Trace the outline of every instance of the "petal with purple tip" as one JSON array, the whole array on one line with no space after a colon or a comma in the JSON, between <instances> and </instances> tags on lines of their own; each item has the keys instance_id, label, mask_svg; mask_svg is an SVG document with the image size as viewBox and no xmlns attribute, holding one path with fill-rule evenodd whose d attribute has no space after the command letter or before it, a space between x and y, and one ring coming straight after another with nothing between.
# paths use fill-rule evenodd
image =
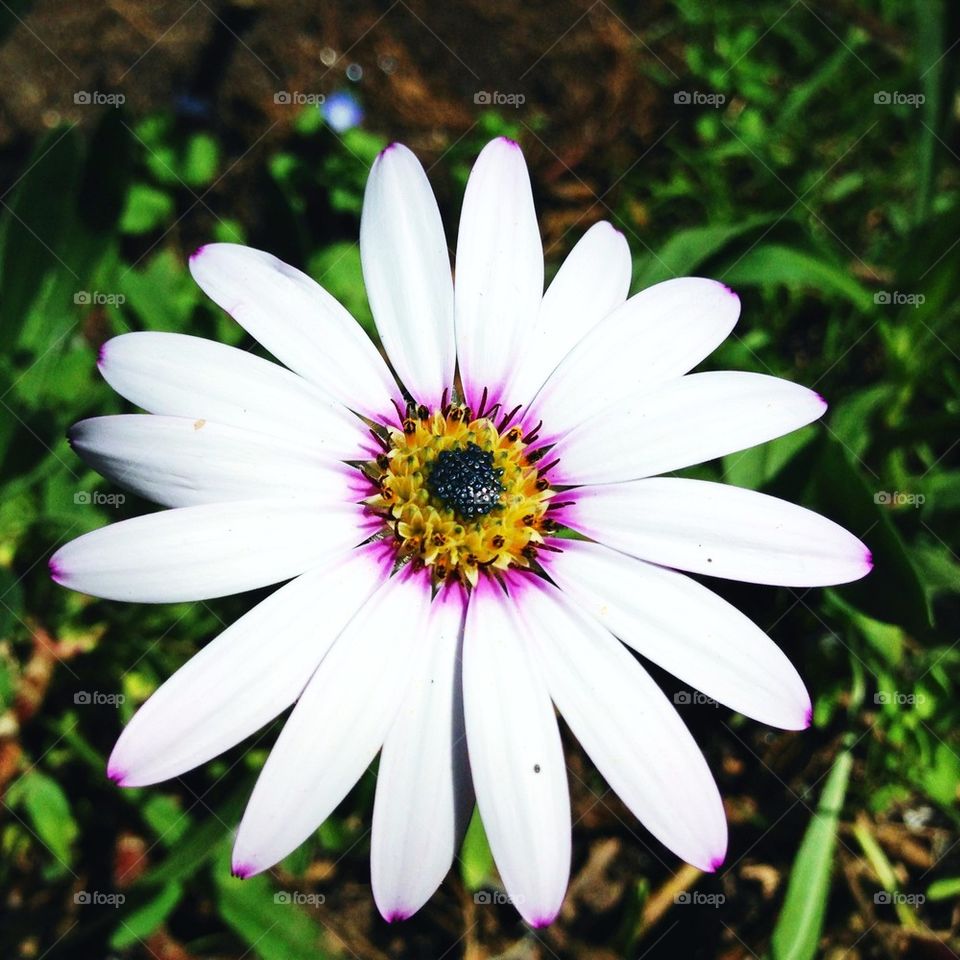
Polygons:
<instances>
[{"instance_id":1,"label":"petal with purple tip","mask_svg":"<svg viewBox=\"0 0 960 960\"><path fill-rule=\"evenodd\" d=\"M857 580L869 573L868 550L858 538L824 516L782 499L725 484L682 478L654 478L627 483L589 487L578 491L577 502L565 510L565 522L586 535L617 550L657 564L697 573L755 583L800 587L829 585Z\"/></svg>"},{"instance_id":2,"label":"petal with purple tip","mask_svg":"<svg viewBox=\"0 0 960 960\"><path fill-rule=\"evenodd\" d=\"M125 728L111 755L108 771L124 786L141 786L173 778L219 755L273 719L297 699L323 656L371 592L384 570L374 554L362 549L339 554L322 566L284 585L225 630L184 665L149 698Z\"/></svg>"},{"instance_id":3,"label":"petal with purple tip","mask_svg":"<svg viewBox=\"0 0 960 960\"><path fill-rule=\"evenodd\" d=\"M805 729L811 700L796 669L770 638L736 608L701 584L675 571L638 560L595 543L565 539L562 552L549 558L549 575L568 596L624 642L701 693L755 719L785 729Z\"/></svg>"},{"instance_id":4,"label":"petal with purple tip","mask_svg":"<svg viewBox=\"0 0 960 960\"><path fill-rule=\"evenodd\" d=\"M688 375L645 389L586 419L562 438L550 455L560 458L559 482L569 484L604 484L649 477L701 463L775 439L819 418L825 410L816 393L786 380L765 375L735 371L720 371Z\"/></svg>"},{"instance_id":5,"label":"petal with purple tip","mask_svg":"<svg viewBox=\"0 0 960 960\"><path fill-rule=\"evenodd\" d=\"M602 221L593 225L571 250L546 291L525 345L522 360L518 363L510 391L513 401L530 401L565 355L609 314L624 303L629 288L632 265L629 248L623 235L608 222Z\"/></svg>"},{"instance_id":6,"label":"petal with purple tip","mask_svg":"<svg viewBox=\"0 0 960 960\"><path fill-rule=\"evenodd\" d=\"M247 864L255 874L269 868L306 840L332 812L366 769L380 748L406 694L429 603L429 587L422 579L398 575L382 584L338 638L315 671L276 742L254 788L235 841L233 862Z\"/></svg>"},{"instance_id":7,"label":"petal with purple tip","mask_svg":"<svg viewBox=\"0 0 960 960\"><path fill-rule=\"evenodd\" d=\"M371 849L371 876L374 898L382 915L389 921L410 917L430 898L447 874L461 843L474 804L464 729L461 674L462 628L465 597L457 587L449 586L435 598L418 655L414 680L385 741L380 759L373 815Z\"/></svg>"},{"instance_id":8,"label":"petal with purple tip","mask_svg":"<svg viewBox=\"0 0 960 960\"><path fill-rule=\"evenodd\" d=\"M149 331L123 334L106 343L100 369L107 382L121 395L149 413L188 418L195 421L211 421L265 433L345 458L354 456L367 431L360 420L345 407L294 373L248 352L198 337Z\"/></svg>"},{"instance_id":9,"label":"petal with purple tip","mask_svg":"<svg viewBox=\"0 0 960 960\"><path fill-rule=\"evenodd\" d=\"M641 290L597 325L564 358L537 396L536 411L548 421L572 426L644 388L685 375L718 347L729 335L740 315L740 299L728 286L700 277L679 277Z\"/></svg>"},{"instance_id":10,"label":"petal with purple tip","mask_svg":"<svg viewBox=\"0 0 960 960\"><path fill-rule=\"evenodd\" d=\"M514 905L530 924L550 923L560 909L569 876L571 848L571 822L566 768L557 723L546 687L528 651L529 643L514 601L483 579L471 595L465 627L463 676L465 718L471 768L479 809L497 868Z\"/></svg>"},{"instance_id":11,"label":"petal with purple tip","mask_svg":"<svg viewBox=\"0 0 960 960\"><path fill-rule=\"evenodd\" d=\"M395 380L370 339L344 307L309 276L264 251L229 243L212 243L198 249L190 259L190 271L200 287L281 362L350 409L371 417L379 415L391 398L401 398Z\"/></svg>"},{"instance_id":12,"label":"petal with purple tip","mask_svg":"<svg viewBox=\"0 0 960 960\"><path fill-rule=\"evenodd\" d=\"M544 270L542 247L528 171L521 151L514 142L500 137L482 149L467 182L460 222L456 256L455 301L455 324L458 361L468 404L477 410L483 388L491 389L494 401L498 401L512 376L542 298Z\"/></svg>"},{"instance_id":13,"label":"petal with purple tip","mask_svg":"<svg viewBox=\"0 0 960 960\"><path fill-rule=\"evenodd\" d=\"M51 569L58 570L58 582L70 589L107 599L149 603L165 603L207 599L234 594L287 580L317 566L364 538L358 527L363 513L357 504L327 505L291 500L255 500L184 507L136 517L95 530L64 545L51 559Z\"/></svg>"},{"instance_id":14,"label":"petal with purple tip","mask_svg":"<svg viewBox=\"0 0 960 960\"><path fill-rule=\"evenodd\" d=\"M397 143L376 158L366 185L360 231L360 242L364 280L377 329L394 369L417 402L439 407L443 393L452 386L456 358L453 321L453 285L447 245L437 203L422 166L411 151Z\"/></svg>"},{"instance_id":15,"label":"petal with purple tip","mask_svg":"<svg viewBox=\"0 0 960 960\"><path fill-rule=\"evenodd\" d=\"M706 870L726 853L727 825L719 792L703 756L677 712L646 671L611 633L579 610L555 586L543 581L524 595L521 610L534 648L537 666L543 672L550 695L572 731L612 789L656 838L687 862Z\"/></svg>"},{"instance_id":16,"label":"petal with purple tip","mask_svg":"<svg viewBox=\"0 0 960 960\"><path fill-rule=\"evenodd\" d=\"M262 432L181 417L135 414L92 418L75 424L69 432L70 444L89 466L120 486L150 500L171 507L263 498L328 499L332 503L347 497L349 479L357 473L324 452L324 438L319 434L310 446L278 438Z\"/></svg>"},{"instance_id":17,"label":"petal with purple tip","mask_svg":"<svg viewBox=\"0 0 960 960\"><path fill-rule=\"evenodd\" d=\"M687 374L728 337L740 314L740 299L724 285L705 278L683 277L658 283L633 296L590 331L563 359L537 396L535 407L547 424L569 428L643 389Z\"/></svg>"}]
</instances>

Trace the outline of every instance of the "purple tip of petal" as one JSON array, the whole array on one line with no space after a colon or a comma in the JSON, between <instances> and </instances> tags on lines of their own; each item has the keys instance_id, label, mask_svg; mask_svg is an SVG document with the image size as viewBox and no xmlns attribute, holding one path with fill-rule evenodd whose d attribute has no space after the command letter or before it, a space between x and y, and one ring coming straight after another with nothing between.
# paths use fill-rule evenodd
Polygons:
<instances>
[{"instance_id":1,"label":"purple tip of petal","mask_svg":"<svg viewBox=\"0 0 960 960\"><path fill-rule=\"evenodd\" d=\"M102 369L106 361L107 353L107 342L104 342L99 348L98 352L97 363L98 368Z\"/></svg>"},{"instance_id":2,"label":"purple tip of petal","mask_svg":"<svg viewBox=\"0 0 960 960\"><path fill-rule=\"evenodd\" d=\"M874 567L874 561L872 551L868 550L867 549L864 561L866 565L868 574Z\"/></svg>"},{"instance_id":3,"label":"purple tip of petal","mask_svg":"<svg viewBox=\"0 0 960 960\"><path fill-rule=\"evenodd\" d=\"M813 721L813 710L812 706L808 707L805 713L805 723L803 729L808 729L812 725Z\"/></svg>"},{"instance_id":4,"label":"purple tip of petal","mask_svg":"<svg viewBox=\"0 0 960 960\"><path fill-rule=\"evenodd\" d=\"M546 927L553 923L557 916L557 912L546 916L536 918L531 921L531 926L535 929L541 929Z\"/></svg>"},{"instance_id":5,"label":"purple tip of petal","mask_svg":"<svg viewBox=\"0 0 960 960\"><path fill-rule=\"evenodd\" d=\"M232 876L242 880L248 879L256 873L256 869L251 865L243 863L237 863L232 865L231 872Z\"/></svg>"},{"instance_id":6,"label":"purple tip of petal","mask_svg":"<svg viewBox=\"0 0 960 960\"><path fill-rule=\"evenodd\" d=\"M601 228L606 230L615 237L626 239L624 233L612 223L608 220L598 221L594 228ZM524 413L525 419L529 414L529 408Z\"/></svg>"},{"instance_id":7,"label":"purple tip of petal","mask_svg":"<svg viewBox=\"0 0 960 960\"><path fill-rule=\"evenodd\" d=\"M815 394L825 410L827 409L829 405L827 400L820 394L814 391Z\"/></svg>"},{"instance_id":8,"label":"purple tip of petal","mask_svg":"<svg viewBox=\"0 0 960 960\"><path fill-rule=\"evenodd\" d=\"M714 873L718 871L723 864L725 857L723 856L719 856L712 859L711 858L709 872Z\"/></svg>"},{"instance_id":9,"label":"purple tip of petal","mask_svg":"<svg viewBox=\"0 0 960 960\"><path fill-rule=\"evenodd\" d=\"M504 136L496 138L501 142L505 144L518 150L521 150L519 143L511 138Z\"/></svg>"},{"instance_id":10,"label":"purple tip of petal","mask_svg":"<svg viewBox=\"0 0 960 960\"><path fill-rule=\"evenodd\" d=\"M393 923L405 921L412 915L404 910L396 910L384 915L384 918L387 923Z\"/></svg>"},{"instance_id":11,"label":"purple tip of petal","mask_svg":"<svg viewBox=\"0 0 960 960\"><path fill-rule=\"evenodd\" d=\"M193 262L203 254L207 247L207 245L202 245L191 253L189 257L190 262Z\"/></svg>"},{"instance_id":12,"label":"purple tip of petal","mask_svg":"<svg viewBox=\"0 0 960 960\"><path fill-rule=\"evenodd\" d=\"M733 297L739 301L740 299L739 295L734 289L729 286L722 283L720 284L727 293L729 295Z\"/></svg>"},{"instance_id":13,"label":"purple tip of petal","mask_svg":"<svg viewBox=\"0 0 960 960\"><path fill-rule=\"evenodd\" d=\"M390 151L399 146L398 142L392 142L381 150L377 156L377 160L383 157Z\"/></svg>"},{"instance_id":14,"label":"purple tip of petal","mask_svg":"<svg viewBox=\"0 0 960 960\"><path fill-rule=\"evenodd\" d=\"M48 561L49 572L52 579L57 583L62 585L65 579L65 574L62 567L55 557L51 557Z\"/></svg>"},{"instance_id":15,"label":"purple tip of petal","mask_svg":"<svg viewBox=\"0 0 960 960\"><path fill-rule=\"evenodd\" d=\"M124 781L126 774L115 767L109 767L108 765L107 774L108 778L118 786L124 786Z\"/></svg>"}]
</instances>

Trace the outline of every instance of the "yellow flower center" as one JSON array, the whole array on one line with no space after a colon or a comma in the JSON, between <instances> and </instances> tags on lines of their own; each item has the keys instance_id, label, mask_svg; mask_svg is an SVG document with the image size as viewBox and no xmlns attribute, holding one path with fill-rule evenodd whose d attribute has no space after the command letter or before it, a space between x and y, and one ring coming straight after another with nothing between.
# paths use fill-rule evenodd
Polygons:
<instances>
[{"instance_id":1,"label":"yellow flower center","mask_svg":"<svg viewBox=\"0 0 960 960\"><path fill-rule=\"evenodd\" d=\"M557 528L547 514L554 492L546 475L553 463L542 469L536 466L543 451L531 449L532 434L525 438L519 425L507 429L510 417L502 418L499 429L490 415L474 418L466 406L450 404L432 414L426 407L408 408L402 430L386 427L385 453L363 464L364 472L378 491L364 501L370 509L381 516L393 535L398 561L428 568L435 586L458 581L476 585L481 571L530 568L544 542L544 535Z\"/></svg>"}]
</instances>

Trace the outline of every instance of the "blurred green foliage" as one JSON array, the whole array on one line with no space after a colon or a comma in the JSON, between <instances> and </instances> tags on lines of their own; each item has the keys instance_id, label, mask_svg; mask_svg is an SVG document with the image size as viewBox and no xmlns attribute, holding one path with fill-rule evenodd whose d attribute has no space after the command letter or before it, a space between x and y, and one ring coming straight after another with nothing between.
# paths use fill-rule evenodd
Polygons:
<instances>
[{"instance_id":1,"label":"blurred green foliage","mask_svg":"<svg viewBox=\"0 0 960 960\"><path fill-rule=\"evenodd\" d=\"M896 821L917 808L956 830L960 764L960 571L955 538L960 510L960 429L958 177L951 148L956 61L945 56L944 6L887 1L837 36L808 4L745 19L738 7L679 0L671 26L685 38L686 76L655 65L650 74L666 100L683 91L723 96L721 105L669 104L657 146L619 184L610 214L627 235L635 254L634 290L679 273L713 276L738 289L745 305L740 327L708 364L782 375L820 390L832 404L825 423L691 473L773 493L822 511L866 539L877 568L864 583L826 591L780 591L773 599L730 586L729 594L786 648L815 694L815 728L836 761L826 780L809 782L808 831L779 864L793 871L779 923L772 911L765 929L774 957L813 957L828 913L839 824L862 812ZM125 409L95 372L97 346L108 336L133 329L184 331L251 348L242 330L202 297L186 272L182 228L226 170L227 151L213 134L184 129L172 112L137 119L110 109L91 138L58 128L38 144L0 219L0 352L2 492L0 499L0 693L8 736L30 666L55 648L53 675L41 708L20 731L19 777L9 786L2 832L4 884L37 863L45 896L57 900L79 886L125 889L125 903L74 936L92 949L130 950L198 897L213 899L219 922L202 924L191 947L198 952L241 944L267 960L315 957L338 952L305 911L275 911L273 881L263 876L243 883L228 877L229 838L270 740L270 732L176 783L155 789L117 791L104 780L104 759L121 725L160 682L260 596L154 608L100 602L59 589L45 577L45 559L65 540L147 508L130 497L120 506L92 503L92 492L112 492L71 453L63 434L75 420ZM335 137L315 110L306 110L285 145L267 160L263 190L271 222L253 239L240 215L221 210L209 239L255 242L304 267L374 333L361 275L356 229L367 169L387 137L359 128ZM288 857L283 875L314 886L313 860L363 859L373 780L367 776L307 848ZM462 185L479 146L494 134L550 139L551 118L482 115L433 173ZM470 892L497 883L481 825L475 818L458 870ZM145 838L150 867L127 875L112 861L117 829ZM960 895L959 871L947 861L925 876L923 889L933 904ZM308 215L314 194L348 227L332 230ZM877 93L923 93L921 106L875 103ZM697 731L709 754L729 735L722 729ZM119 708L82 700L90 692L120 700ZM778 813L761 802L756 817L769 826ZM644 893L628 926L635 933Z\"/></svg>"}]
</instances>

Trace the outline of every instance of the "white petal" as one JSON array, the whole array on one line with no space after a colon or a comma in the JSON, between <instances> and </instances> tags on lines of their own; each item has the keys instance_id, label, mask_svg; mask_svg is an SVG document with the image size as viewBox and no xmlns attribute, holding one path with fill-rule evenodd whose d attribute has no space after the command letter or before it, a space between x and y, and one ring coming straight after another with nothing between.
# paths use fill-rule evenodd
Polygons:
<instances>
[{"instance_id":1,"label":"white petal","mask_svg":"<svg viewBox=\"0 0 960 960\"><path fill-rule=\"evenodd\" d=\"M269 868L301 844L328 817L367 768L379 750L409 686L415 654L422 639L430 592L422 579L397 576L384 583L342 633L318 667L284 727L258 779L237 834L233 855L234 873L245 878Z\"/></svg>"},{"instance_id":2,"label":"white petal","mask_svg":"<svg viewBox=\"0 0 960 960\"><path fill-rule=\"evenodd\" d=\"M357 417L305 380L278 365L238 349L201 338L172 333L136 332L115 337L102 346L99 365L104 378L117 392L149 413L213 421L295 441L333 457L358 459L357 450L364 441L366 429Z\"/></svg>"},{"instance_id":3,"label":"white petal","mask_svg":"<svg viewBox=\"0 0 960 960\"><path fill-rule=\"evenodd\" d=\"M525 589L519 605L539 654L537 658L552 697L572 731L612 789L654 836L684 860L704 870L716 870L726 854L727 830L721 798L702 753L672 705L646 671L609 632L582 613L554 587L544 581Z\"/></svg>"},{"instance_id":4,"label":"white petal","mask_svg":"<svg viewBox=\"0 0 960 960\"><path fill-rule=\"evenodd\" d=\"M51 574L58 583L73 590L112 600L163 603L210 599L278 583L323 563L326 558L363 540L361 508L353 504L323 505L302 501L258 500L185 507L132 518L95 530L64 545L50 560Z\"/></svg>"},{"instance_id":5,"label":"white petal","mask_svg":"<svg viewBox=\"0 0 960 960\"><path fill-rule=\"evenodd\" d=\"M834 522L814 512L775 497L724 484L689 479L659 478L579 490L576 505L566 508L564 522L601 543L651 562L692 572L748 582L789 586L820 586L848 582L864 576L873 567L870 552L861 541Z\"/></svg>"},{"instance_id":6,"label":"white petal","mask_svg":"<svg viewBox=\"0 0 960 960\"><path fill-rule=\"evenodd\" d=\"M364 280L377 329L394 369L415 399L430 406L439 406L443 392L453 386L455 355L453 316L453 286L448 250L438 206L424 170L412 152L396 142L384 150L375 160L366 185L360 231L360 241Z\"/></svg>"},{"instance_id":7,"label":"white petal","mask_svg":"<svg viewBox=\"0 0 960 960\"><path fill-rule=\"evenodd\" d=\"M221 633L174 674L144 704L123 731L108 763L109 776L124 786L143 786L175 777L219 755L269 722L295 701L333 641L373 591L385 571L373 552L361 548L342 555L281 587Z\"/></svg>"},{"instance_id":8,"label":"white petal","mask_svg":"<svg viewBox=\"0 0 960 960\"><path fill-rule=\"evenodd\" d=\"M197 421L185 418L135 414L93 418L75 424L69 432L71 447L96 471L138 495L169 507L263 498L343 498L351 477L359 472L299 443L209 421Z\"/></svg>"},{"instance_id":9,"label":"white petal","mask_svg":"<svg viewBox=\"0 0 960 960\"><path fill-rule=\"evenodd\" d=\"M629 248L624 236L609 223L604 220L593 225L572 249L545 293L510 390L513 402L527 402L536 394L549 375L569 351L605 317L624 303L629 289L632 265Z\"/></svg>"},{"instance_id":10,"label":"white petal","mask_svg":"<svg viewBox=\"0 0 960 960\"><path fill-rule=\"evenodd\" d=\"M490 142L478 157L467 184L460 221L456 258L455 301L457 354L468 403L477 409L483 389L488 388L493 401L502 395L507 386L539 307L543 291L543 254L528 172L520 147L504 137Z\"/></svg>"},{"instance_id":11,"label":"white petal","mask_svg":"<svg viewBox=\"0 0 960 960\"><path fill-rule=\"evenodd\" d=\"M728 336L739 316L740 302L736 294L718 282L700 278L679 278L659 283L636 294L592 330L560 364L537 397L536 410L548 428L572 427L591 415L646 387L687 374Z\"/></svg>"},{"instance_id":12,"label":"white petal","mask_svg":"<svg viewBox=\"0 0 960 960\"><path fill-rule=\"evenodd\" d=\"M562 553L550 555L549 575L562 590L629 646L710 698L762 722L786 729L804 729L809 725L811 700L795 667L767 635L737 609L705 587L680 573L629 557L598 544L565 539Z\"/></svg>"},{"instance_id":13,"label":"white petal","mask_svg":"<svg viewBox=\"0 0 960 960\"><path fill-rule=\"evenodd\" d=\"M802 427L821 416L827 406L817 393L786 380L754 373L723 371L688 375L642 391L587 419L563 438L550 454L561 459L556 481L564 484L607 483L653 476L700 463L763 443Z\"/></svg>"},{"instance_id":14,"label":"white petal","mask_svg":"<svg viewBox=\"0 0 960 960\"><path fill-rule=\"evenodd\" d=\"M199 286L282 363L350 408L373 419L382 415L392 399L401 397L396 382L371 340L346 309L309 276L267 253L236 244L216 243L199 248L190 258L190 270Z\"/></svg>"},{"instance_id":15,"label":"white petal","mask_svg":"<svg viewBox=\"0 0 960 960\"><path fill-rule=\"evenodd\" d=\"M374 898L382 915L389 921L410 917L432 896L448 872L461 843L474 803L468 763L463 715L461 669L462 633L465 597L449 586L435 599L418 654L413 682L384 743L379 764L372 827L371 854L371 879Z\"/></svg>"},{"instance_id":16,"label":"white petal","mask_svg":"<svg viewBox=\"0 0 960 960\"><path fill-rule=\"evenodd\" d=\"M514 601L483 579L470 597L465 628L463 677L465 717L471 768L479 810L497 867L511 900L523 917L535 927L551 923L560 908L569 877L571 845L571 823L566 769L557 723L546 687L528 653L529 641L517 615Z\"/></svg>"}]
</instances>

